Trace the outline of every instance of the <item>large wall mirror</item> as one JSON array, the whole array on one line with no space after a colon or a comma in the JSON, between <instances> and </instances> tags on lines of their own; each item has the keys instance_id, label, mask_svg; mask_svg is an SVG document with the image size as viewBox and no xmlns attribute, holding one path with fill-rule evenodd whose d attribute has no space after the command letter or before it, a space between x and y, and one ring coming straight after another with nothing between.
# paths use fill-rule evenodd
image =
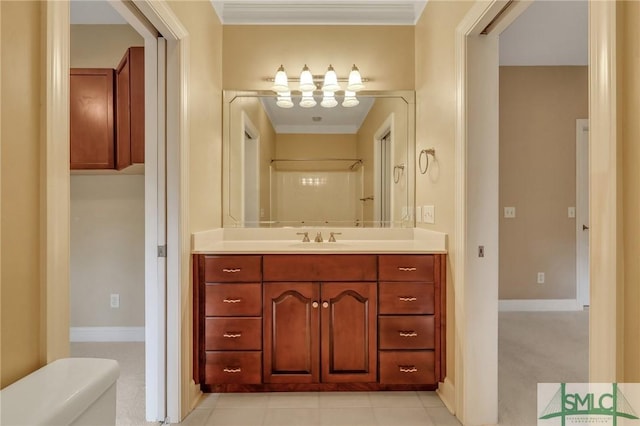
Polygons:
<instances>
[{"instance_id":1,"label":"large wall mirror","mask_svg":"<svg viewBox=\"0 0 640 426\"><path fill-rule=\"evenodd\" d=\"M321 107L321 95L316 99L317 105L307 108L300 107L300 97L293 96L293 107L280 107L273 92L249 92L225 91L223 117L223 227L414 227L413 219L415 182L415 105L413 92L358 92L358 105L350 107L343 106L343 98L336 96L337 106L330 108Z\"/></svg>"}]
</instances>

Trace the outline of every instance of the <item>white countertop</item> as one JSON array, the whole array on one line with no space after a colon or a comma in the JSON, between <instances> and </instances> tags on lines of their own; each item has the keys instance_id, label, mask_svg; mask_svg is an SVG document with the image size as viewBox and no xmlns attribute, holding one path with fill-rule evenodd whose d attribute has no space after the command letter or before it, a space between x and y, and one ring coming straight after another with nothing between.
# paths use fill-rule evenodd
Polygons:
<instances>
[{"instance_id":1,"label":"white countertop","mask_svg":"<svg viewBox=\"0 0 640 426\"><path fill-rule=\"evenodd\" d=\"M192 234L192 252L202 254L258 254L269 253L280 254L285 253L310 254L325 253L374 253L378 254L395 253L447 253L447 234L419 228L261 228L220 228ZM330 232L341 233L335 236L337 242L328 242ZM313 241L318 232L322 232L323 242L319 243ZM310 242L302 242L302 232L308 232Z\"/></svg>"}]
</instances>

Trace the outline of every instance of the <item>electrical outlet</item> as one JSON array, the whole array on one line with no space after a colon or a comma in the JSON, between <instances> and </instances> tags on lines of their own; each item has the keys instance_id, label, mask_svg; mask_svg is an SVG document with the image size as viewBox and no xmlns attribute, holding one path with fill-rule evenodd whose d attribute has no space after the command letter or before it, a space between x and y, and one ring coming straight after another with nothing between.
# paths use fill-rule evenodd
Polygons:
<instances>
[{"instance_id":1,"label":"electrical outlet","mask_svg":"<svg viewBox=\"0 0 640 426\"><path fill-rule=\"evenodd\" d=\"M537 275L537 283L539 284L543 284L545 281L545 273L543 272L538 272Z\"/></svg>"},{"instance_id":2,"label":"electrical outlet","mask_svg":"<svg viewBox=\"0 0 640 426\"><path fill-rule=\"evenodd\" d=\"M504 218L515 218L516 216L516 208L514 207L504 207Z\"/></svg>"},{"instance_id":3,"label":"electrical outlet","mask_svg":"<svg viewBox=\"0 0 640 426\"><path fill-rule=\"evenodd\" d=\"M111 308L119 308L120 306L120 295L118 294L111 294L110 297L110 304Z\"/></svg>"},{"instance_id":4,"label":"electrical outlet","mask_svg":"<svg viewBox=\"0 0 640 426\"><path fill-rule=\"evenodd\" d=\"M568 207L568 218L575 218L576 216L576 208L574 207Z\"/></svg>"},{"instance_id":5,"label":"electrical outlet","mask_svg":"<svg viewBox=\"0 0 640 426\"><path fill-rule=\"evenodd\" d=\"M426 205L422 207L423 217L423 221L424 223L433 224L435 223L435 209L434 205Z\"/></svg>"},{"instance_id":6,"label":"electrical outlet","mask_svg":"<svg viewBox=\"0 0 640 426\"><path fill-rule=\"evenodd\" d=\"M416 222L419 223L423 222L423 210L421 206L417 206L416 209Z\"/></svg>"}]
</instances>

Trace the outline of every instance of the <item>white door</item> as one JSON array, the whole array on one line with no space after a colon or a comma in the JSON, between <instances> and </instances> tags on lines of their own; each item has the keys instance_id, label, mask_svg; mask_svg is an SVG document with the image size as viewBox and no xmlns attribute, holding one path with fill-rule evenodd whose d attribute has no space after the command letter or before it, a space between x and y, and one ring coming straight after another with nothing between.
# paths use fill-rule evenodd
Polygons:
<instances>
[{"instance_id":1,"label":"white door","mask_svg":"<svg viewBox=\"0 0 640 426\"><path fill-rule=\"evenodd\" d=\"M578 119L576 122L576 255L577 295L578 303L584 306L588 306L590 302L589 299L589 185L588 181L589 169L589 119Z\"/></svg>"}]
</instances>

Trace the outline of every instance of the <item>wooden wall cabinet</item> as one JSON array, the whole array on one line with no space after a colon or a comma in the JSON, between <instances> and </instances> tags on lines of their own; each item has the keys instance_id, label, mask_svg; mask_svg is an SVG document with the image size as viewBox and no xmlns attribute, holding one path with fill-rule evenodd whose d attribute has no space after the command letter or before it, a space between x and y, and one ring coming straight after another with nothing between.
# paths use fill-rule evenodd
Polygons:
<instances>
[{"instance_id":1,"label":"wooden wall cabinet","mask_svg":"<svg viewBox=\"0 0 640 426\"><path fill-rule=\"evenodd\" d=\"M70 169L123 169L134 163L144 163L144 47L132 47L127 50L117 69L89 69L71 68L70 73Z\"/></svg>"},{"instance_id":2,"label":"wooden wall cabinet","mask_svg":"<svg viewBox=\"0 0 640 426\"><path fill-rule=\"evenodd\" d=\"M70 70L70 169L113 169L115 164L114 159L115 128L114 123L114 69L81 69L75 68Z\"/></svg>"},{"instance_id":3,"label":"wooden wall cabinet","mask_svg":"<svg viewBox=\"0 0 640 426\"><path fill-rule=\"evenodd\" d=\"M117 129L116 136L118 142L116 148L116 159L117 169L122 169L134 163L144 163L144 128L145 124L144 115L144 47L130 47L122 59L116 70L116 117Z\"/></svg>"},{"instance_id":4,"label":"wooden wall cabinet","mask_svg":"<svg viewBox=\"0 0 640 426\"><path fill-rule=\"evenodd\" d=\"M444 377L444 300L441 284L444 280L444 255L306 254L270 254L266 255L194 255L194 378L205 391L365 390L433 390ZM231 339L224 335L239 335Z\"/></svg>"}]
</instances>

